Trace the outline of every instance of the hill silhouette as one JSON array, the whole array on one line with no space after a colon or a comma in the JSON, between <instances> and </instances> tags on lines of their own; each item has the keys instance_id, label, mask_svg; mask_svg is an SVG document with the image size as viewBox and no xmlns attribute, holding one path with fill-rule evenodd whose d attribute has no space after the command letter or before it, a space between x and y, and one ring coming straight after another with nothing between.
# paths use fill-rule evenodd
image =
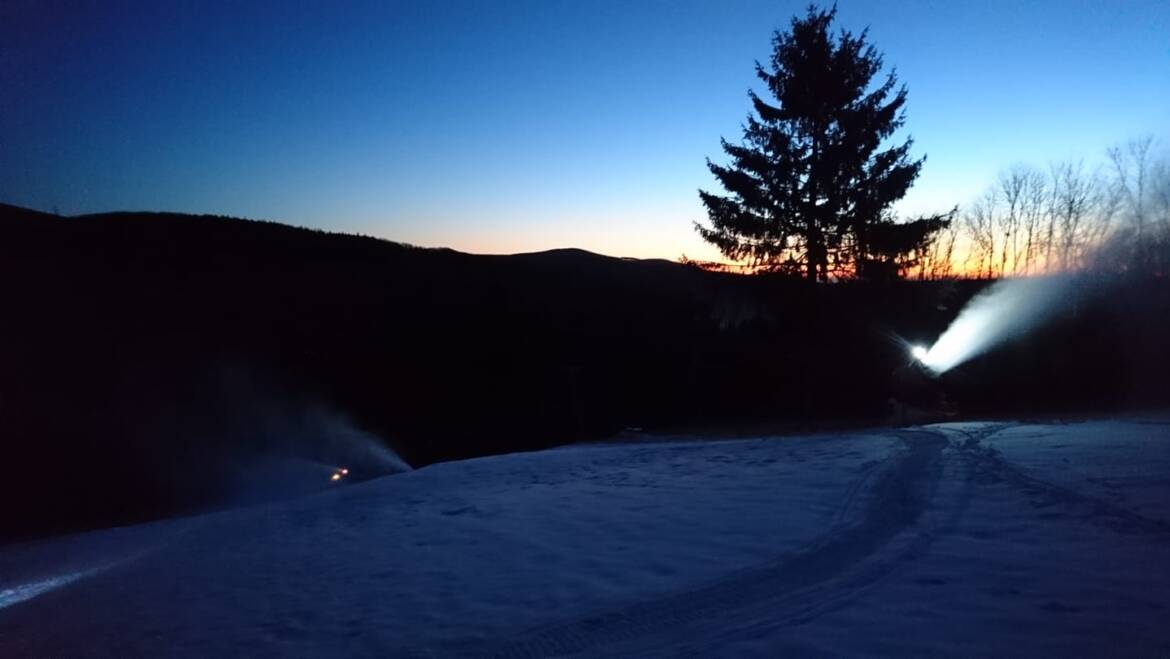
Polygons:
<instances>
[{"instance_id":1,"label":"hill silhouette","mask_svg":"<svg viewBox=\"0 0 1170 659\"><path fill-rule=\"evenodd\" d=\"M335 465L349 454L321 437L362 433L383 442L413 466L608 436L627 427L675 429L714 424L850 422L884 418L890 372L906 361L905 346L891 337L930 341L985 282L811 285L782 277L714 273L667 261L619 259L571 249L506 256L476 255L252 220L167 213L114 213L65 217L0 204L0 360L0 415L5 463L15 466L0 486L4 500L25 502L5 512L8 537L145 519L224 503L226 487L250 456L279 454ZM1050 332L1023 340L956 373L951 392L968 410L1008 413L1024 402L1028 410L1119 406L1165 397L1150 386L1168 361L1159 338L1170 309L1165 282L1155 280L1126 298L1124 313L1106 304L1087 309ZM1125 346L1141 368L1123 360L1089 357L1100 343Z\"/></svg>"}]
</instances>

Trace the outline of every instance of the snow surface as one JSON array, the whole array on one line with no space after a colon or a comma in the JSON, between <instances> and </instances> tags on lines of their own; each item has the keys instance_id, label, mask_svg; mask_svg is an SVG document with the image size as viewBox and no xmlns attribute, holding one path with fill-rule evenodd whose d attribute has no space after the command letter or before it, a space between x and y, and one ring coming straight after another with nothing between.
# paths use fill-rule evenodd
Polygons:
<instances>
[{"instance_id":1,"label":"snow surface","mask_svg":"<svg viewBox=\"0 0 1170 659\"><path fill-rule=\"evenodd\" d=\"M580 446L441 464L290 501L0 548L0 656L585 656L970 655L1168 655L1170 647L1170 421L1153 419L1068 424L962 423L862 433L724 441L650 441Z\"/></svg>"}]
</instances>

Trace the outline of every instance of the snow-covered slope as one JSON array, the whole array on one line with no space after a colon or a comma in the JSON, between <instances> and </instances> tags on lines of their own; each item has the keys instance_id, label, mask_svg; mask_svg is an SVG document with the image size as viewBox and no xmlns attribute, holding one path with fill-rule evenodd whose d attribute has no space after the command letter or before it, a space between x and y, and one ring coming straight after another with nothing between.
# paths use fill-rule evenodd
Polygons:
<instances>
[{"instance_id":1,"label":"snow-covered slope","mask_svg":"<svg viewBox=\"0 0 1170 659\"><path fill-rule=\"evenodd\" d=\"M0 549L0 656L535 656L577 654L601 656L839 654L1170 654L1170 442L1170 422L1117 421L1069 425L951 424L895 431L731 441L649 442L583 446L442 464L293 501L147 525L96 532Z\"/></svg>"}]
</instances>

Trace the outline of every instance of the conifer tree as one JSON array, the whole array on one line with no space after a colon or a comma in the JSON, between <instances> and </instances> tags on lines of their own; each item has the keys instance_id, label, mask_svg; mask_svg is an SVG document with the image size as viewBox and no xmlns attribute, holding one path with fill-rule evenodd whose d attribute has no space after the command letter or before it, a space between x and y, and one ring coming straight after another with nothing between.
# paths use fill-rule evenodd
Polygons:
<instances>
[{"instance_id":1,"label":"conifer tree","mask_svg":"<svg viewBox=\"0 0 1170 659\"><path fill-rule=\"evenodd\" d=\"M793 18L788 32L774 32L772 57L767 68L756 62L756 72L774 100L767 101L748 91L754 111L746 120L741 144L721 143L731 162L727 167L708 161L708 167L729 194L725 196L699 190L711 226L695 225L702 237L719 248L726 257L771 269L798 271L814 282L835 274L856 275L869 249L866 242L872 226L890 223L889 207L906 194L924 162L908 157L912 139L885 148L884 144L903 123L907 93L892 70L875 84L883 67L882 55L867 41L867 33L831 32L837 9L822 10L810 5L805 16Z\"/></svg>"}]
</instances>

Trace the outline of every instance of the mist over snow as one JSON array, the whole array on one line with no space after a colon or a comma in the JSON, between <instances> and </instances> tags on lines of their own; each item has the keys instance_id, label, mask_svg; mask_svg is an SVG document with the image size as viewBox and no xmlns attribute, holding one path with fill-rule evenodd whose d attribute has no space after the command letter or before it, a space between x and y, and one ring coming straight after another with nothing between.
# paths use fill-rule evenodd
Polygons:
<instances>
[{"instance_id":1,"label":"mist over snow","mask_svg":"<svg viewBox=\"0 0 1170 659\"><path fill-rule=\"evenodd\" d=\"M244 430L264 436L258 450L244 450L226 456L224 469L229 473L226 499L234 505L310 493L330 485L330 476L339 468L344 467L363 477L381 476L410 471L411 467L379 438L356 427L347 416L322 406L313 406L305 410L257 419L255 428Z\"/></svg>"},{"instance_id":2,"label":"mist over snow","mask_svg":"<svg viewBox=\"0 0 1170 659\"><path fill-rule=\"evenodd\" d=\"M941 374L985 353L1004 342L1033 330L1078 300L1090 282L1086 275L1053 275L1049 276L1025 277L1000 280L973 298L921 359L931 370Z\"/></svg>"},{"instance_id":3,"label":"mist over snow","mask_svg":"<svg viewBox=\"0 0 1170 659\"><path fill-rule=\"evenodd\" d=\"M195 487L200 479L218 505L237 505L306 494L330 486L330 475L343 466L364 478L406 472L412 468L383 439L359 427L349 415L327 401L280 384L273 377L237 364L217 364L190 403L195 415L213 420L203 426L183 427L167 419L166 425L149 428L151 438L179 434L201 444L203 461L177 461L163 450L153 465L164 479ZM167 441L156 441L165 450Z\"/></svg>"}]
</instances>

